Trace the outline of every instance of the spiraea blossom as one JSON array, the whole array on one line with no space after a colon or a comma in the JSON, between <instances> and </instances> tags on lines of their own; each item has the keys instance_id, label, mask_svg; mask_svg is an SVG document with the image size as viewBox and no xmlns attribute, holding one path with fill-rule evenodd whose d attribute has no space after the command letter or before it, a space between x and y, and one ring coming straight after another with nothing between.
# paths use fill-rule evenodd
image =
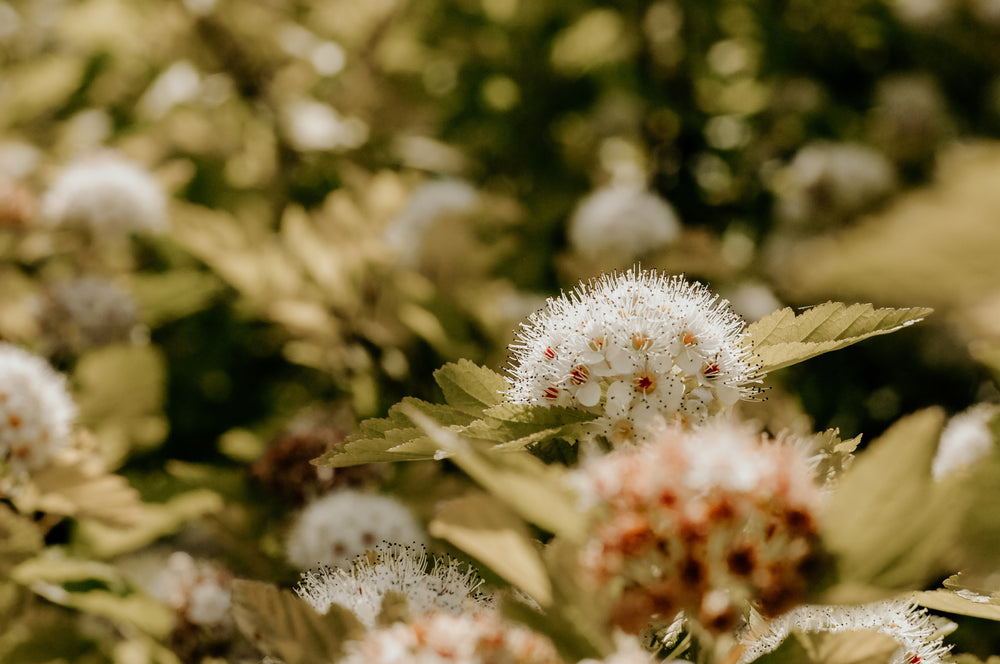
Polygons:
<instances>
[{"instance_id":1,"label":"spiraea blossom","mask_svg":"<svg viewBox=\"0 0 1000 664\"><path fill-rule=\"evenodd\" d=\"M167 225L167 203L165 195L156 180L143 168L112 153L102 154L71 163L60 173L43 197L41 205L41 219L53 226L83 227L98 237L115 237L134 231L149 232L163 232Z\"/></svg>"},{"instance_id":2,"label":"spiraea blossom","mask_svg":"<svg viewBox=\"0 0 1000 664\"><path fill-rule=\"evenodd\" d=\"M681 229L677 215L667 201L643 188L632 185L614 185L597 190L583 199L575 210L569 222L568 239L573 250L584 257L594 259L606 256L614 262L634 260L638 257L662 249L676 239Z\"/></svg>"},{"instance_id":3,"label":"spiraea blossom","mask_svg":"<svg viewBox=\"0 0 1000 664\"><path fill-rule=\"evenodd\" d=\"M407 598L411 615L418 616L433 612L458 615L470 611L482 611L492 607L492 597L478 591L483 581L475 569L454 559L434 556L430 560L423 546L412 547L395 544L383 544L374 549L374 555L358 556L351 569L318 568L304 573L294 591L321 614L326 614L333 603L350 610L366 627L373 628L381 608L382 600L387 592L399 592Z\"/></svg>"},{"instance_id":4,"label":"spiraea blossom","mask_svg":"<svg viewBox=\"0 0 1000 664\"><path fill-rule=\"evenodd\" d=\"M795 156L776 181L776 192L778 196L777 214L780 219L792 225L815 227L843 222L879 203L895 190L897 183L895 168L886 156L872 147L859 143L818 141L804 146Z\"/></svg>"},{"instance_id":5,"label":"spiraea blossom","mask_svg":"<svg viewBox=\"0 0 1000 664\"><path fill-rule=\"evenodd\" d=\"M286 555L290 563L303 570L319 565L335 567L349 566L355 558L384 541L403 544L422 543L426 540L422 529L404 504L392 497L346 489L333 492L311 502L299 513L286 538Z\"/></svg>"},{"instance_id":6,"label":"spiraea blossom","mask_svg":"<svg viewBox=\"0 0 1000 664\"><path fill-rule=\"evenodd\" d=\"M69 393L65 376L57 372L43 359L13 345L0 342L0 458L5 461L14 478L21 478L42 467L59 451L69 445L76 407Z\"/></svg>"},{"instance_id":7,"label":"spiraea blossom","mask_svg":"<svg viewBox=\"0 0 1000 664\"><path fill-rule=\"evenodd\" d=\"M952 473L964 468L970 468L978 461L989 454L994 448L994 439L989 427L990 422L1000 414L1000 406L983 403L974 406L950 419L942 432L937 452L933 461L931 470L935 479L939 480Z\"/></svg>"},{"instance_id":8,"label":"spiraea blossom","mask_svg":"<svg viewBox=\"0 0 1000 664\"><path fill-rule=\"evenodd\" d=\"M346 655L340 664L565 664L549 639L524 627L506 622L495 611L483 611L470 614L453 615L439 612L423 615L408 623L400 623L368 633L362 641L348 642Z\"/></svg>"},{"instance_id":9,"label":"spiraea blossom","mask_svg":"<svg viewBox=\"0 0 1000 664\"><path fill-rule=\"evenodd\" d=\"M54 284L46 293L35 300L34 305L43 337L49 346L57 350L66 349L75 351L129 340L138 325L137 305L133 297L106 278L86 276Z\"/></svg>"},{"instance_id":10,"label":"spiraea blossom","mask_svg":"<svg viewBox=\"0 0 1000 664\"><path fill-rule=\"evenodd\" d=\"M621 449L586 461L571 477L585 507L598 507L592 537L582 550L580 561L584 580L596 586L618 583L623 587L610 616L613 624L633 634L650 624L667 624L682 610L709 630L719 632L734 628L746 600L754 603L766 615L777 615L803 599L823 559L818 532L818 517L825 496L815 477L808 449L787 438L775 441L733 424L720 422L691 431L669 426L642 446Z\"/></svg>"},{"instance_id":11,"label":"spiraea blossom","mask_svg":"<svg viewBox=\"0 0 1000 664\"><path fill-rule=\"evenodd\" d=\"M597 280L580 284L573 292L548 300L547 306L522 323L511 349L508 399L514 403L567 406L599 414L594 427L614 442L643 438L650 427L665 419L697 424L758 392L756 368L743 341L744 322L725 301L700 284L680 278L634 268L626 272L603 276Z\"/></svg>"},{"instance_id":12,"label":"spiraea blossom","mask_svg":"<svg viewBox=\"0 0 1000 664\"><path fill-rule=\"evenodd\" d=\"M182 620L193 625L211 628L218 627L231 628L230 614L232 573L208 561L196 559L186 552L172 552L166 561L166 565L154 576L146 582L148 592L171 607Z\"/></svg>"},{"instance_id":13,"label":"spiraea blossom","mask_svg":"<svg viewBox=\"0 0 1000 664\"><path fill-rule=\"evenodd\" d=\"M746 629L741 636L742 651L738 664L746 664L779 647L793 631L810 633L874 632L893 638L899 645L887 664L937 664L945 661L950 648L944 644L940 620L935 621L926 611L917 607L905 599L895 599L857 606L806 605L798 607L762 626Z\"/></svg>"}]
</instances>

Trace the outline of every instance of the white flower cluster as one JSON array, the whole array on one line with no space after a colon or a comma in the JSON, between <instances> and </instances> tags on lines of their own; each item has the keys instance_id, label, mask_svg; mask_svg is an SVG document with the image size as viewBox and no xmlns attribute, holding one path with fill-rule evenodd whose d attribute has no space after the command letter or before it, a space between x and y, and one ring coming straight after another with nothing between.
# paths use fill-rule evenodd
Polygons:
<instances>
[{"instance_id":1,"label":"white flower cluster","mask_svg":"<svg viewBox=\"0 0 1000 664\"><path fill-rule=\"evenodd\" d=\"M968 468L990 453L994 446L994 440L988 424L1000 413L1000 408L993 404L978 404L954 416L950 419L942 432L937 452L932 463L932 474L937 481L950 474L963 468Z\"/></svg>"},{"instance_id":2,"label":"white flower cluster","mask_svg":"<svg viewBox=\"0 0 1000 664\"><path fill-rule=\"evenodd\" d=\"M492 606L492 598L477 591L483 582L475 569L454 559L441 557L431 557L432 567L428 572L428 557L424 548L390 544L378 546L374 562L366 556L358 556L351 570L320 568L303 573L295 592L309 603L318 613L325 614L333 603L348 609L368 628L374 627L385 594L390 591L399 592L407 598L412 615L419 616L435 611L458 615L464 612L488 609Z\"/></svg>"},{"instance_id":3,"label":"white flower cluster","mask_svg":"<svg viewBox=\"0 0 1000 664\"><path fill-rule=\"evenodd\" d=\"M818 225L835 223L848 219L872 206L890 194L897 186L895 168L885 155L873 148L859 143L837 143L817 141L802 148L794 157L779 180L777 214L783 221L799 225Z\"/></svg>"},{"instance_id":4,"label":"white flower cluster","mask_svg":"<svg viewBox=\"0 0 1000 664\"><path fill-rule=\"evenodd\" d=\"M579 285L573 292L548 300L548 305L523 322L511 349L508 399L514 403L567 406L598 413L597 429L614 442L644 438L649 428L665 419L695 424L757 393L758 378L743 339L744 322L725 301L701 285L682 278L634 269Z\"/></svg>"},{"instance_id":5,"label":"white flower cluster","mask_svg":"<svg viewBox=\"0 0 1000 664\"><path fill-rule=\"evenodd\" d=\"M290 562L302 571L318 565L327 565L333 567L349 566L355 558L383 542L407 544L413 543L422 544L425 540L423 531L406 506L392 497L345 489L332 492L309 503L298 516L286 538L286 556Z\"/></svg>"},{"instance_id":6,"label":"white flower cluster","mask_svg":"<svg viewBox=\"0 0 1000 664\"><path fill-rule=\"evenodd\" d=\"M33 303L44 336L52 346L81 350L120 341L127 341L138 324L138 313L136 303L132 296L107 279L93 276L86 276L57 283Z\"/></svg>"},{"instance_id":7,"label":"white flower cluster","mask_svg":"<svg viewBox=\"0 0 1000 664\"><path fill-rule=\"evenodd\" d=\"M676 239L682 227L674 210L664 199L642 188L632 185L615 185L596 190L581 201L570 219L568 231L569 242L574 251L584 257L594 259L605 256L616 262L633 260L637 257L662 249Z\"/></svg>"},{"instance_id":8,"label":"white flower cluster","mask_svg":"<svg viewBox=\"0 0 1000 664\"><path fill-rule=\"evenodd\" d=\"M42 467L60 450L69 444L76 407L68 391L66 378L55 370L43 359L13 345L0 342L0 459L5 459L15 477L23 476Z\"/></svg>"},{"instance_id":9,"label":"white flower cluster","mask_svg":"<svg viewBox=\"0 0 1000 664\"><path fill-rule=\"evenodd\" d=\"M340 664L565 664L547 638L524 627L504 622L496 612L484 612L471 615L451 615L444 613L432 613L421 617L411 623L397 623L389 627L370 632L362 641L348 643L348 653Z\"/></svg>"},{"instance_id":10,"label":"white flower cluster","mask_svg":"<svg viewBox=\"0 0 1000 664\"><path fill-rule=\"evenodd\" d=\"M455 179L441 179L425 183L415 189L406 204L389 222L384 231L384 241L400 263L408 267L416 267L419 263L424 238L437 221L448 216L466 214L474 211L480 202L480 194L472 185L464 181Z\"/></svg>"},{"instance_id":11,"label":"white flower cluster","mask_svg":"<svg viewBox=\"0 0 1000 664\"><path fill-rule=\"evenodd\" d=\"M97 236L119 236L132 231L163 232L167 225L167 203L165 195L157 182L147 171L133 163L113 154L104 154L72 163L61 172L42 199L41 210L43 220L51 226L83 227Z\"/></svg>"},{"instance_id":12,"label":"white flower cluster","mask_svg":"<svg viewBox=\"0 0 1000 664\"><path fill-rule=\"evenodd\" d=\"M778 648L789 636L792 631L812 633L874 632L893 638L899 645L887 664L936 664L945 662L949 647L944 644L941 626L924 610L918 608L907 600L895 599L857 606L811 605L801 606L767 623L762 630L748 630L740 637L744 648L738 664L746 664Z\"/></svg>"},{"instance_id":13,"label":"white flower cluster","mask_svg":"<svg viewBox=\"0 0 1000 664\"><path fill-rule=\"evenodd\" d=\"M197 560L187 553L178 551L171 554L167 559L165 567L148 582L147 589L150 594L165 603L187 622L204 627L231 627L230 611L232 574L205 560Z\"/></svg>"}]
</instances>

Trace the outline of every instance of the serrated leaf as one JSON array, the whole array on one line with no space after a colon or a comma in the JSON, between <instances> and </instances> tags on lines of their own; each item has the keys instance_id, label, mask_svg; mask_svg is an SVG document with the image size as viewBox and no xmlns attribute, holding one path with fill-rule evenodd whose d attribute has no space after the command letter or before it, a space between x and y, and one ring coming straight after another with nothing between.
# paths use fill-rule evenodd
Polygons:
<instances>
[{"instance_id":1,"label":"serrated leaf","mask_svg":"<svg viewBox=\"0 0 1000 664\"><path fill-rule=\"evenodd\" d=\"M501 403L503 399L503 393L510 387L503 376L485 367L480 366L463 358L456 363L448 363L433 373L435 380L443 392L448 405L464 413L477 417L486 409ZM446 425L450 423L440 422Z\"/></svg>"},{"instance_id":2,"label":"serrated leaf","mask_svg":"<svg viewBox=\"0 0 1000 664\"><path fill-rule=\"evenodd\" d=\"M552 603L552 589L542 559L533 543L527 525L502 501L486 494L476 493L448 501L442 505L429 525L429 534L446 540L479 560L507 581L521 589L544 607Z\"/></svg>"},{"instance_id":3,"label":"serrated leaf","mask_svg":"<svg viewBox=\"0 0 1000 664\"><path fill-rule=\"evenodd\" d=\"M597 414L577 409L524 404L503 403L487 409L482 414L482 418L470 424L463 432L467 437L504 443L509 447L524 447L535 442L560 435L569 436L584 436L585 427L579 426L598 418Z\"/></svg>"},{"instance_id":4,"label":"serrated leaf","mask_svg":"<svg viewBox=\"0 0 1000 664\"><path fill-rule=\"evenodd\" d=\"M467 425L475 418L449 405L435 404L410 397L391 407L386 417L366 420L359 425L359 430L347 438L343 444L311 461L314 465L333 468L353 466L365 463L422 460L433 459L436 446L429 443L423 430L416 426L406 413L410 408L446 425ZM407 449L408 443L413 443L413 449Z\"/></svg>"},{"instance_id":5,"label":"serrated leaf","mask_svg":"<svg viewBox=\"0 0 1000 664\"><path fill-rule=\"evenodd\" d=\"M131 486L125 478L108 472L96 465L86 463L83 459L70 462L54 462L33 474L30 483L15 499L18 506L22 511L38 511L81 519L91 519L113 527L127 527L137 525L142 517L142 505L138 491Z\"/></svg>"},{"instance_id":6,"label":"serrated leaf","mask_svg":"<svg viewBox=\"0 0 1000 664\"><path fill-rule=\"evenodd\" d=\"M870 304L847 304L828 302L809 309L797 315L790 307L772 313L747 327L748 342L762 373L774 371L828 352L840 349L871 337L893 332L918 322L931 313L931 308L876 308Z\"/></svg>"},{"instance_id":7,"label":"serrated leaf","mask_svg":"<svg viewBox=\"0 0 1000 664\"><path fill-rule=\"evenodd\" d=\"M505 502L526 520L550 532L577 541L584 536L586 529L586 516L576 507L575 498L564 482L564 471L557 466L550 466L528 453L516 452L498 452L487 445L464 439L453 432L441 427L420 412L412 411L411 416L443 450L451 454L450 459L485 489Z\"/></svg>"},{"instance_id":8,"label":"serrated leaf","mask_svg":"<svg viewBox=\"0 0 1000 664\"><path fill-rule=\"evenodd\" d=\"M816 466L816 476L825 482L830 482L835 480L847 469L854 458L854 453L862 438L861 434L851 439L842 440L839 435L839 429L831 429L811 435L806 441L809 451L817 461Z\"/></svg>"},{"instance_id":9,"label":"serrated leaf","mask_svg":"<svg viewBox=\"0 0 1000 664\"><path fill-rule=\"evenodd\" d=\"M929 469L944 420L944 412L934 407L901 419L857 457L851 467L838 482L827 506L822 528L824 544L838 557L838 567L844 581L886 588L910 588L921 585L937 572L944 552L954 539L958 515L951 513L951 502L936 499Z\"/></svg>"},{"instance_id":10,"label":"serrated leaf","mask_svg":"<svg viewBox=\"0 0 1000 664\"><path fill-rule=\"evenodd\" d=\"M947 589L937 589L939 590L917 592L913 594L913 601L920 605L938 611L992 620L1000 622L1000 602L994 599L980 595L969 594L964 596L955 591Z\"/></svg>"},{"instance_id":11,"label":"serrated leaf","mask_svg":"<svg viewBox=\"0 0 1000 664\"><path fill-rule=\"evenodd\" d=\"M232 615L240 631L265 654L282 659L287 664L326 664L337 661L342 653L344 641L357 638L364 632L364 627L350 611L333 603L325 615L320 615L306 602L290 591L254 581L238 580L233 583L232 598Z\"/></svg>"}]
</instances>

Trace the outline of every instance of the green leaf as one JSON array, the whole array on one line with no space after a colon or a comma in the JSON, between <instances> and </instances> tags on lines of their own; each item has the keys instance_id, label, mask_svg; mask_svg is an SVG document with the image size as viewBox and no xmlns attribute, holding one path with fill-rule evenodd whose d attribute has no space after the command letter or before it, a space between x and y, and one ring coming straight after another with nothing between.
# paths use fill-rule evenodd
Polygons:
<instances>
[{"instance_id":1,"label":"green leaf","mask_svg":"<svg viewBox=\"0 0 1000 664\"><path fill-rule=\"evenodd\" d=\"M913 593L913 601L920 605L938 611L992 620L1000 622L1000 599L979 595L962 596L955 591L948 589L933 590Z\"/></svg>"},{"instance_id":2,"label":"green leaf","mask_svg":"<svg viewBox=\"0 0 1000 664\"><path fill-rule=\"evenodd\" d=\"M877 632L864 631L816 634L793 632L777 649L753 660L757 664L885 664L894 652L899 649L899 645L894 638Z\"/></svg>"},{"instance_id":3,"label":"green leaf","mask_svg":"<svg viewBox=\"0 0 1000 664\"><path fill-rule=\"evenodd\" d=\"M525 592L544 607L552 603L552 590L544 564L532 540L526 524L505 504L496 498L482 493L475 493L448 501L442 505L429 525L429 531L432 536L444 539L481 561L500 576Z\"/></svg>"},{"instance_id":4,"label":"green leaf","mask_svg":"<svg viewBox=\"0 0 1000 664\"><path fill-rule=\"evenodd\" d=\"M56 604L105 617L118 623L133 626L145 633L163 639L173 627L175 618L173 612L157 600L134 590L115 567L98 562L48 555L26 561L11 571L11 579Z\"/></svg>"},{"instance_id":5,"label":"green leaf","mask_svg":"<svg viewBox=\"0 0 1000 664\"><path fill-rule=\"evenodd\" d=\"M927 308L876 308L870 304L848 304L828 302L809 309L797 315L791 308L779 310L748 326L747 331L749 344L763 373L783 368L825 353L843 348L873 336L890 333L920 321L933 311Z\"/></svg>"},{"instance_id":6,"label":"green leaf","mask_svg":"<svg viewBox=\"0 0 1000 664\"><path fill-rule=\"evenodd\" d=\"M109 473L98 467L80 460L73 462L54 462L32 475L31 481L14 500L20 510L26 512L38 511L81 519L92 519L114 527L130 527L138 524L142 516L142 507L138 491L129 485L128 480L118 475Z\"/></svg>"},{"instance_id":7,"label":"green leaf","mask_svg":"<svg viewBox=\"0 0 1000 664\"><path fill-rule=\"evenodd\" d=\"M211 273L195 269L175 269L167 272L151 274L135 274L130 287L139 306L141 320L151 328L155 328L165 323L191 315L209 306L212 302L224 289L223 283Z\"/></svg>"},{"instance_id":8,"label":"green leaf","mask_svg":"<svg viewBox=\"0 0 1000 664\"><path fill-rule=\"evenodd\" d=\"M854 453L862 438L861 434L851 439L842 440L839 435L839 429L831 429L813 435L807 440L811 454L819 459L816 468L816 476L826 482L837 479L850 465L854 459Z\"/></svg>"},{"instance_id":9,"label":"green leaf","mask_svg":"<svg viewBox=\"0 0 1000 664\"><path fill-rule=\"evenodd\" d=\"M516 452L500 452L478 442L464 439L454 432L443 428L421 413L413 411L410 417L425 430L440 448L451 454L450 459L484 488L505 502L526 520L550 532L578 541L585 535L587 518L576 506L575 497L564 482L565 471L557 466L548 465L528 453Z\"/></svg>"},{"instance_id":10,"label":"green leaf","mask_svg":"<svg viewBox=\"0 0 1000 664\"><path fill-rule=\"evenodd\" d=\"M358 638L365 629L350 611L334 604L325 615L319 614L306 602L290 591L254 581L238 580L233 583L232 599L233 617L241 632L265 654L282 659L287 664L326 664L337 661L342 653L345 641Z\"/></svg>"},{"instance_id":11,"label":"green leaf","mask_svg":"<svg viewBox=\"0 0 1000 664\"><path fill-rule=\"evenodd\" d=\"M485 367L481 367L465 358L455 363L447 364L434 372L435 381L443 391L447 404L464 413L477 417L486 409L499 404L503 401L503 393L510 387L503 376ZM449 422L440 422L446 426Z\"/></svg>"},{"instance_id":12,"label":"green leaf","mask_svg":"<svg viewBox=\"0 0 1000 664\"><path fill-rule=\"evenodd\" d=\"M40 550L44 545L42 535L37 526L30 520L16 513L4 503L0 503L0 577L6 578L9 569L29 558Z\"/></svg>"},{"instance_id":13,"label":"green leaf","mask_svg":"<svg viewBox=\"0 0 1000 664\"><path fill-rule=\"evenodd\" d=\"M432 459L437 448L431 444L419 444L426 436L423 430L416 426L406 412L411 409L424 414L445 425L467 425L476 418L451 406L432 403L409 397L390 408L387 417L365 420L359 426L359 430L347 438L343 444L313 460L314 465L337 468L375 462L421 460ZM414 443L413 449L407 450L406 445Z\"/></svg>"},{"instance_id":14,"label":"green leaf","mask_svg":"<svg viewBox=\"0 0 1000 664\"><path fill-rule=\"evenodd\" d=\"M824 543L837 557L842 581L885 588L911 588L922 584L938 571L944 553L954 540L960 515L952 513L953 503L939 498L934 489L929 469L944 420L944 413L937 408L925 410L901 419L857 457L851 467L839 480L827 506L822 529Z\"/></svg>"},{"instance_id":15,"label":"green leaf","mask_svg":"<svg viewBox=\"0 0 1000 664\"><path fill-rule=\"evenodd\" d=\"M379 613L376 618L376 627L387 627L397 622L406 622L411 619L411 615L409 601L405 594L397 591L389 590L383 596Z\"/></svg>"}]
</instances>

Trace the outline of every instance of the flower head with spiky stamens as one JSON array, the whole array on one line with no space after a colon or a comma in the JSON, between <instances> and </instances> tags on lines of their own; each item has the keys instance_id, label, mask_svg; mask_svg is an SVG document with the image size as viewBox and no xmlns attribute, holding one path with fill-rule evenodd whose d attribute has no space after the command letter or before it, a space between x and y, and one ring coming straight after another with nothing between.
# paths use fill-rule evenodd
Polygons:
<instances>
[{"instance_id":1,"label":"flower head with spiky stamens","mask_svg":"<svg viewBox=\"0 0 1000 664\"><path fill-rule=\"evenodd\" d=\"M371 631L362 640L346 643L347 653L341 664L565 664L548 638L525 627L507 622L496 611L484 611L471 614L453 615L437 612L420 616L408 623L399 622L386 628Z\"/></svg>"},{"instance_id":2,"label":"flower head with spiky stamens","mask_svg":"<svg viewBox=\"0 0 1000 664\"><path fill-rule=\"evenodd\" d=\"M44 466L54 454L69 444L77 409L69 393L65 376L57 372L43 359L13 345L0 342L0 459L5 459L13 474L15 484L29 473Z\"/></svg>"},{"instance_id":3,"label":"flower head with spiky stamens","mask_svg":"<svg viewBox=\"0 0 1000 664\"><path fill-rule=\"evenodd\" d=\"M359 556L351 569L318 568L304 573L294 591L324 615L334 603L351 610L362 623L371 629L374 625L385 594L392 591L403 594L408 599L411 615L418 616L434 611L459 614L467 610L485 609L492 606L492 598L477 591L483 582L475 568L446 557L432 557L433 567L428 571L428 556L423 547L413 547L396 544L382 544L375 549L374 560L366 556Z\"/></svg>"},{"instance_id":4,"label":"flower head with spiky stamens","mask_svg":"<svg viewBox=\"0 0 1000 664\"><path fill-rule=\"evenodd\" d=\"M944 645L941 624L932 619L925 609L920 609L907 599L893 599L857 606L807 605L798 607L760 627L745 629L741 637L742 651L738 664L749 663L778 648L789 636L793 630L808 633L877 632L893 639L900 645L888 661L892 664L937 664L944 662L950 647Z\"/></svg>"},{"instance_id":5,"label":"flower head with spiky stamens","mask_svg":"<svg viewBox=\"0 0 1000 664\"><path fill-rule=\"evenodd\" d=\"M511 348L508 399L514 403L569 406L599 414L596 429L614 442L643 438L652 425L664 419L696 424L759 392L757 370L750 360L750 351L743 342L744 322L725 301L700 284L636 268L579 285L573 292L549 299L547 305L523 323Z\"/></svg>"}]
</instances>

